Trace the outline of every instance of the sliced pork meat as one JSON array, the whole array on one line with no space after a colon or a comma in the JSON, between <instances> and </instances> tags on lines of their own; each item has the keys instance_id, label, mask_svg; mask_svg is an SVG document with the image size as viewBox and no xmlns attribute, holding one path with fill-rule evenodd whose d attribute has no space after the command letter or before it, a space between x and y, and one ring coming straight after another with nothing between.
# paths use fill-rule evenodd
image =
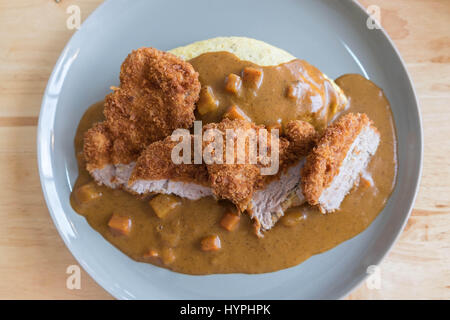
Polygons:
<instances>
[{"instance_id":1,"label":"sliced pork meat","mask_svg":"<svg viewBox=\"0 0 450 320\"><path fill-rule=\"evenodd\" d=\"M204 164L175 164L172 158L172 151L179 141L172 141L170 136L164 139L164 140L152 143L144 150L138 159L126 187L127 190L133 193L143 195L155 193L172 194L192 200L196 200L213 194L209 184L207 169ZM190 136L191 140L194 137Z\"/></svg>"},{"instance_id":2,"label":"sliced pork meat","mask_svg":"<svg viewBox=\"0 0 450 320\"><path fill-rule=\"evenodd\" d=\"M345 197L355 185L359 183L360 176L369 163L372 156L376 153L380 140L380 135L377 129L373 126L373 122L364 114L358 114L350 113L340 118L326 129L323 136L311 153L307 158L306 164L302 170L302 187L304 195L309 204L318 206L323 213L332 212L339 209L341 203Z\"/></svg>"},{"instance_id":3,"label":"sliced pork meat","mask_svg":"<svg viewBox=\"0 0 450 320\"><path fill-rule=\"evenodd\" d=\"M313 126L307 122L296 120L288 123L285 128L284 133L284 137L288 142L287 147L280 154L281 163L279 173L274 177L266 177L266 180L256 188L252 198L250 208L248 211L255 224L255 231L258 236L263 236L263 232L271 229L284 214L285 210L291 207L303 204L305 201L301 188L301 170L305 162L305 156L311 151L315 144L317 139L317 133Z\"/></svg>"},{"instance_id":4,"label":"sliced pork meat","mask_svg":"<svg viewBox=\"0 0 450 320\"><path fill-rule=\"evenodd\" d=\"M255 231L258 236L263 236L263 232L271 229L284 214L285 210L291 207L300 205L305 202L300 186L300 171L305 162L303 160L288 168L288 170L280 175L279 178L273 180L266 185L254 192L249 209L247 210L250 216L254 221Z\"/></svg>"}]
</instances>

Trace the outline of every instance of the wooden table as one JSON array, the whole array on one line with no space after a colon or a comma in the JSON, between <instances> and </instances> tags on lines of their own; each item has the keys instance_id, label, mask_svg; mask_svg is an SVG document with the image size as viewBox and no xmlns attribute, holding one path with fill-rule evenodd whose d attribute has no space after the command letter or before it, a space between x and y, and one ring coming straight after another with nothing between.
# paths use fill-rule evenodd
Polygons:
<instances>
[{"instance_id":1,"label":"wooden table","mask_svg":"<svg viewBox=\"0 0 450 320\"><path fill-rule=\"evenodd\" d=\"M0 195L0 298L49 299L108 299L112 298L82 270L80 291L66 289L66 267L77 263L59 236L48 213L41 191L36 162L36 126L43 92L52 69L62 49L74 31L66 28L66 7L76 3L81 9L82 21L100 4L100 0L67 1L41 0L0 1L0 175L3 186ZM416 87L423 118L425 141L425 154L421 187L412 215L405 230L393 249L381 265L381 290L369 290L364 283L350 295L349 299L405 299L415 298L450 299L450 105L450 0L363 0L363 6L376 5L381 8L381 23L392 38L406 62Z\"/></svg>"}]
</instances>

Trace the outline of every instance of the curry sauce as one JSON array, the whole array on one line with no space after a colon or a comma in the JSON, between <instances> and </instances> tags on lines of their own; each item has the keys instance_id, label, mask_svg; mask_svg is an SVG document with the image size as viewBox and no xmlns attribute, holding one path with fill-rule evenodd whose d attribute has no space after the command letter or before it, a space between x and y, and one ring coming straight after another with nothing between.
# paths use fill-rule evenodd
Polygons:
<instances>
[{"instance_id":1,"label":"curry sauce","mask_svg":"<svg viewBox=\"0 0 450 320\"><path fill-rule=\"evenodd\" d=\"M294 119L301 119L309 122L320 130L325 128L332 117L337 110L339 97L332 84L319 70L305 61L297 59L275 66L259 66L251 62L241 60L233 54L226 52L214 52L201 55L189 61L199 74L199 79L202 85L202 90L197 108L197 118L205 123L214 122L220 122L225 111L234 106L244 111L245 115L257 124L272 125L279 123L284 124ZM202 113L203 108L208 112L213 108L213 112ZM203 106L208 103L213 106Z\"/></svg>"},{"instance_id":2,"label":"curry sauce","mask_svg":"<svg viewBox=\"0 0 450 320\"><path fill-rule=\"evenodd\" d=\"M124 191L97 185L86 170L82 154L84 132L96 122L103 120L103 103L99 102L90 107L81 119L75 138L75 149L78 160L79 174L71 196L71 204L75 211L84 216L89 224L107 240L134 260L155 264L178 272L191 274L234 273L260 273L274 271L294 266L314 255L330 249L365 230L383 209L395 186L397 165L397 152L395 127L389 104L381 89L362 76L350 74L340 77L336 82L344 91L350 103L342 113L353 112L366 113L380 132L381 142L366 171L374 183L359 183L344 200L339 210L330 214L322 214L316 209L306 205L289 209L281 220L261 238L256 237L249 216L244 214L238 219L228 217L233 223L231 228L228 222L224 228L223 218L232 210L230 203L209 197L194 201L176 197L168 214L155 212L149 198L139 198ZM331 118L325 109L312 110L296 108L297 104L289 97L294 92L289 87L294 78L281 83L273 78L279 78L276 68L281 68L286 73L291 70L289 66L263 67L239 61L228 55L213 54L208 58L227 59L228 69L222 69L220 60L216 61L218 70L211 70L211 60L205 63L205 54L191 61L199 73L202 87L209 86L213 95L205 98L216 111L196 115L205 122L218 121L230 106L237 104L244 114L257 123L287 122L292 119L313 117L313 121L319 129ZM258 96L248 97L259 86L266 91L272 88L286 99L282 101L265 100ZM113 233L110 225L112 216L116 219L113 223L126 226L126 234ZM209 238L213 242L220 238L220 250L201 250L211 246L203 240ZM299 60L295 60L292 67L302 70L310 68ZM241 91L246 84L243 78L249 76L253 79L246 92ZM246 66L254 69L247 69L251 74L246 76L241 72ZM226 79L229 74L239 75L240 79ZM262 70L263 82L258 81L258 70ZM321 85L326 85L323 79L316 79ZM229 91L227 96L221 88ZM322 99L335 99L331 96Z\"/></svg>"}]
</instances>

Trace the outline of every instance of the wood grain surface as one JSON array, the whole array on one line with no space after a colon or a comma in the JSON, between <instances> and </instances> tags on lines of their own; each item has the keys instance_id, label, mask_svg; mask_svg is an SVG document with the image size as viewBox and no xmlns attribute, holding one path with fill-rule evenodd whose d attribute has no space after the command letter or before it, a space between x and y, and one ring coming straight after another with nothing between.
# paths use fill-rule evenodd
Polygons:
<instances>
[{"instance_id":1,"label":"wood grain surface","mask_svg":"<svg viewBox=\"0 0 450 320\"><path fill-rule=\"evenodd\" d=\"M70 290L66 288L66 268L77 263L59 236L50 217L41 192L36 159L36 125L42 97L48 78L59 55L64 46L74 32L66 27L67 7L76 3L81 9L82 21L102 2L98 0L65 1L43 0L0 0L0 176L3 184L0 194L0 299L109 299L113 298L83 271L81 275L81 289ZM362 0L363 6L375 5L381 7L381 23L395 42L405 61L415 84L423 118L425 145L423 173L420 190L412 215L400 239L380 266L381 274L381 289L369 289L365 282L349 295L347 299L450 299L450 108L448 104L450 97L450 0Z\"/></svg>"}]
</instances>

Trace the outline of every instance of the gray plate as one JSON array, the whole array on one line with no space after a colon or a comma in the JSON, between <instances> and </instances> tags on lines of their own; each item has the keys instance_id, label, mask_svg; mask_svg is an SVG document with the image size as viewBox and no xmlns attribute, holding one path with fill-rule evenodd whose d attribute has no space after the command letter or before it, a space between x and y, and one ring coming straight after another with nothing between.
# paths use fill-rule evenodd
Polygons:
<instances>
[{"instance_id":1,"label":"gray plate","mask_svg":"<svg viewBox=\"0 0 450 320\"><path fill-rule=\"evenodd\" d=\"M197 0L119 1L105 2L89 17L63 50L50 78L43 99L38 130L38 154L40 177L47 204L55 224L70 251L84 268L100 285L117 298L170 299L248 299L332 299L344 296L363 280L368 266L378 264L397 238L407 219L415 197L421 171L422 153L422 134L419 110L411 82L401 58L383 30L370 30L366 27L367 13L354 2L342 0L287 0L283 1L261 0L246 1L238 0L217 1ZM262 40L285 49L300 58L305 59L333 78L346 73L361 73L383 88L391 103L398 132L399 171L397 187L385 209L365 232L325 253L315 256L298 266L277 272L258 275L233 274L229 275L189 276L133 261L112 246L88 225L84 218L73 212L68 198L78 173L73 144L73 140L77 125L83 113L90 104L102 99L112 85L117 85L121 62L132 49L144 46L151 46L164 50L217 36L246 36Z\"/></svg>"}]
</instances>

